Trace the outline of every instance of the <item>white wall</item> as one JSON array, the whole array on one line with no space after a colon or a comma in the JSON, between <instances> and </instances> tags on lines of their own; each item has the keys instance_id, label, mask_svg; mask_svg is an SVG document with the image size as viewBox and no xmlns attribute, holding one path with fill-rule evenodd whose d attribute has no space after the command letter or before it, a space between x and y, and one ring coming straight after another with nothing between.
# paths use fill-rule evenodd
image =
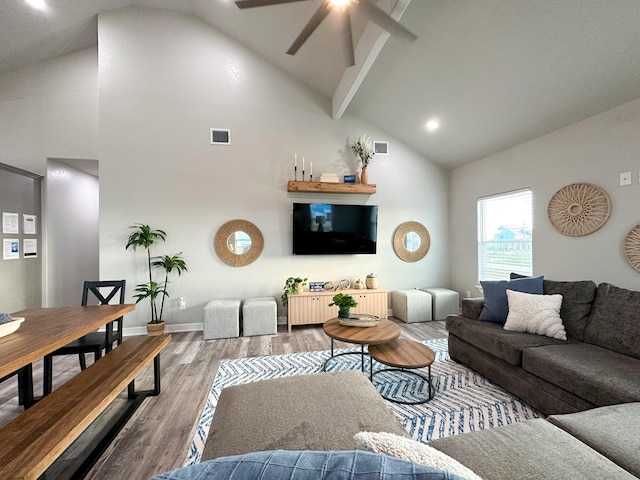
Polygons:
<instances>
[{"instance_id":1,"label":"white wall","mask_svg":"<svg viewBox=\"0 0 640 480\"><path fill-rule=\"evenodd\" d=\"M70 305L79 305L81 300L83 281L99 280L99 191L98 178L55 160L49 160L44 191L46 242L45 283L44 290L45 298L44 305L50 307Z\"/></svg>"},{"instance_id":2,"label":"white wall","mask_svg":"<svg viewBox=\"0 0 640 480\"><path fill-rule=\"evenodd\" d=\"M44 176L46 172L46 158L97 158L98 139L97 66L97 49L91 48L0 76L0 162L15 166Z\"/></svg>"},{"instance_id":3,"label":"white wall","mask_svg":"<svg viewBox=\"0 0 640 480\"><path fill-rule=\"evenodd\" d=\"M640 99L453 171L450 177L451 238L452 242L451 278L452 287L462 292L469 290L477 294L473 286L477 284L477 226L476 203L479 197L527 187L531 187L534 198L533 262L534 274L557 280L574 280L591 279L597 283L606 281L625 288L640 289L640 276L628 263L623 254L623 240L630 230L640 222L640 185L639 180L640 158ZM557 232L547 219L547 205L552 196L565 185L579 182L593 183L604 189L612 200L612 212L608 222L599 230L584 237L568 237ZM632 171L632 186L619 186L619 172Z\"/></svg>"},{"instance_id":4,"label":"white wall","mask_svg":"<svg viewBox=\"0 0 640 480\"><path fill-rule=\"evenodd\" d=\"M365 122L346 115L340 122L330 119L330 100L312 91L195 17L159 10L133 8L99 15L100 233L100 269L102 278L126 277L130 291L136 283L145 281L145 253L124 250L129 226L139 221L167 231L168 241L152 253L157 254L183 252L190 272L173 280L170 289L173 299L184 295L188 310L178 311L172 301L167 318L169 323L201 323L203 307L210 298L280 295L285 279L295 274L319 281L364 278L368 272L379 274L381 286L389 289L448 284L447 177L444 171ZM378 255L299 257L291 256L291 203L312 201L379 204ZM354 195L287 194L286 181L292 178L293 152L314 163L314 172L355 173L355 163L344 155L346 138L364 133L391 142L392 155L386 160L374 159L370 167L370 182L378 184L378 193L371 196ZM259 260L243 268L228 267L216 257L212 243L218 227L235 218L250 220L261 229L266 244ZM393 230L403 221L419 220L431 231L432 249L422 262L407 264L398 259L392 251ZM232 146L210 146L208 139L209 127L231 128ZM128 326L145 324L150 313L146 301L125 319Z\"/></svg>"}]
</instances>

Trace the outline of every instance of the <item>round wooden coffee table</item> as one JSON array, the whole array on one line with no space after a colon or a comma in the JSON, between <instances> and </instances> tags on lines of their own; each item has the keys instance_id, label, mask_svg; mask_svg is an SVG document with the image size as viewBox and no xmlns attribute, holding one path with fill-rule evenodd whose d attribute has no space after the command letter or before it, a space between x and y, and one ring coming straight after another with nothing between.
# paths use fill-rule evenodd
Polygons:
<instances>
[{"instance_id":1,"label":"round wooden coffee table","mask_svg":"<svg viewBox=\"0 0 640 480\"><path fill-rule=\"evenodd\" d=\"M374 372L372 363L370 374L370 378L373 383L373 376L382 372L388 372L393 371L416 376L424 380L428 383L428 398L421 400L411 401L395 398L381 394L384 399L397 403L412 405L425 403L431 400L435 395L435 388L432 382L431 371L431 366L435 359L435 353L427 346L419 342L406 339L397 339L388 343L377 345L371 345L368 350L371 358L377 361L394 368L384 368ZM428 377L412 369L428 367Z\"/></svg>"},{"instance_id":2,"label":"round wooden coffee table","mask_svg":"<svg viewBox=\"0 0 640 480\"><path fill-rule=\"evenodd\" d=\"M400 327L395 323L387 319L381 319L378 325L373 327L356 327L344 326L339 323L338 318L334 318L327 321L323 324L323 330L331 338L331 357L324 362L323 370L326 370L328 362L339 356L359 353L357 352L345 352L334 355L334 339L348 343L361 344L361 369L364 373L364 359L365 355L364 348L365 345L375 345L387 343L399 337L401 333Z\"/></svg>"}]
</instances>

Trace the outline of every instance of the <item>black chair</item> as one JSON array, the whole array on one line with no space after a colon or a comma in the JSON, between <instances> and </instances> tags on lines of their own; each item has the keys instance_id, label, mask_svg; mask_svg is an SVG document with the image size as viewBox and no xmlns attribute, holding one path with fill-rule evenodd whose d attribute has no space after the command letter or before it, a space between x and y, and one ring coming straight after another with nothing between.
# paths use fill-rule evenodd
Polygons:
<instances>
[{"instance_id":1,"label":"black chair","mask_svg":"<svg viewBox=\"0 0 640 480\"><path fill-rule=\"evenodd\" d=\"M45 356L44 363L43 396L52 392L52 382L53 356L78 354L81 371L86 368L85 353L94 353L94 362L101 358L103 349L106 353L112 350L114 342L118 345L122 343L123 317L119 317L106 325L105 332L92 332ZM125 279L115 281L85 281L83 287L82 306L88 305L89 292L103 305L109 304L119 293L118 304L123 304L125 297ZM110 288L105 296L100 289Z\"/></svg>"}]
</instances>

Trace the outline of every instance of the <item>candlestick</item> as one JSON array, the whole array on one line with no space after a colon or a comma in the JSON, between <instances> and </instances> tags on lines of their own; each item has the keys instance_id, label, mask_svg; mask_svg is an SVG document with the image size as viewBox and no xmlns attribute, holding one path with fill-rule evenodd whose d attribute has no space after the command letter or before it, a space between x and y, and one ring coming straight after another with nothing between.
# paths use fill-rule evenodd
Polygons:
<instances>
[{"instance_id":1,"label":"candlestick","mask_svg":"<svg viewBox=\"0 0 640 480\"><path fill-rule=\"evenodd\" d=\"M303 156L302 165L302 169L304 173L305 167L305 159Z\"/></svg>"},{"instance_id":2,"label":"candlestick","mask_svg":"<svg viewBox=\"0 0 640 480\"><path fill-rule=\"evenodd\" d=\"M297 153L294 153L294 167L298 168L297 167Z\"/></svg>"}]
</instances>

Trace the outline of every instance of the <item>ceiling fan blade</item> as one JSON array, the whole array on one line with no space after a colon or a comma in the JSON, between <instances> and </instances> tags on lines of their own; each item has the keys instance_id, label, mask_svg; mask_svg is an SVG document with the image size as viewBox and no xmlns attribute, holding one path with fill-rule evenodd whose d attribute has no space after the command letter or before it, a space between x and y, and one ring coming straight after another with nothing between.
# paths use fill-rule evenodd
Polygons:
<instances>
[{"instance_id":1,"label":"ceiling fan blade","mask_svg":"<svg viewBox=\"0 0 640 480\"><path fill-rule=\"evenodd\" d=\"M340 27L347 64L349 66L355 65L354 51L353 42L350 13L348 11L344 11L341 15L341 25Z\"/></svg>"},{"instance_id":2,"label":"ceiling fan blade","mask_svg":"<svg viewBox=\"0 0 640 480\"><path fill-rule=\"evenodd\" d=\"M258 7L275 5L305 1L307 0L236 0L236 5L241 9Z\"/></svg>"},{"instance_id":3,"label":"ceiling fan blade","mask_svg":"<svg viewBox=\"0 0 640 480\"><path fill-rule=\"evenodd\" d=\"M401 39L408 41L414 41L418 37L403 26L383 10L368 0L360 0L351 4L370 20L377 24L391 34Z\"/></svg>"},{"instance_id":4,"label":"ceiling fan blade","mask_svg":"<svg viewBox=\"0 0 640 480\"><path fill-rule=\"evenodd\" d=\"M331 8L328 0L325 0L316 11L286 53L291 55L295 55L299 49L326 17L330 12Z\"/></svg>"}]
</instances>

